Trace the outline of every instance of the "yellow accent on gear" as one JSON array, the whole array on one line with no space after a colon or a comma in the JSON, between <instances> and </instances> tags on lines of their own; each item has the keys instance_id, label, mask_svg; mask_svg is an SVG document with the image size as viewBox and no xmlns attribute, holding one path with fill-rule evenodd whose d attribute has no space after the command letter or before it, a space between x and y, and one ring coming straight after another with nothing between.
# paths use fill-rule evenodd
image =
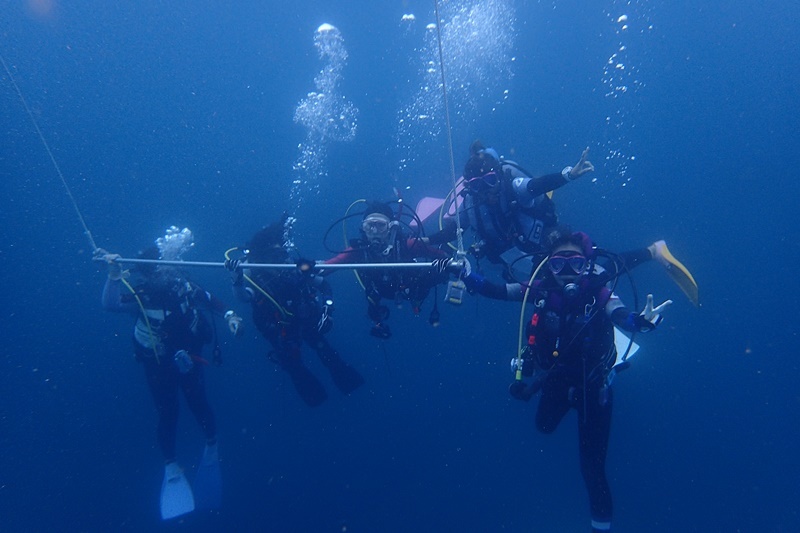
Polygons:
<instances>
[{"instance_id":1,"label":"yellow accent on gear","mask_svg":"<svg viewBox=\"0 0 800 533\"><path fill-rule=\"evenodd\" d=\"M661 255L669 264L665 266L669 276L684 293L695 306L699 306L699 288L693 276L685 266L671 254L665 242L663 246L660 250Z\"/></svg>"}]
</instances>

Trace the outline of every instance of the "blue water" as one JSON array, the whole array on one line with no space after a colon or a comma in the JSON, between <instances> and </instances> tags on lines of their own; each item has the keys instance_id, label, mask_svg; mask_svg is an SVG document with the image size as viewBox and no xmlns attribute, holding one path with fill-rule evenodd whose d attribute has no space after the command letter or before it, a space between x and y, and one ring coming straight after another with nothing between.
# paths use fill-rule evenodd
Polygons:
<instances>
[{"instance_id":1,"label":"blue water","mask_svg":"<svg viewBox=\"0 0 800 533\"><path fill-rule=\"evenodd\" d=\"M598 170L555 194L561 220L588 232L605 248L625 251L664 237L700 283L702 306L695 309L655 264L635 271L639 292L675 300L661 329L639 340L643 347L631 370L618 377L608 467L615 503L615 531L800 531L800 393L798 387L798 198L798 15L795 2L586 2L498 2L514 9L512 61L496 52L513 74L476 60L472 81L492 93L471 103L454 88L453 135L457 169L465 162L469 142L478 137L540 174L574 163L587 144ZM515 352L518 305L469 297L462 307L441 306L442 326L433 330L427 323L430 300L418 319L407 309L392 312L393 338L384 345L369 335L362 294L349 272L333 277L338 307L332 342L368 381L352 398L340 397L314 358L308 360L332 394L325 406L309 410L265 356L266 344L251 326L244 338L223 342L225 365L207 372L209 395L218 419L225 492L223 510L162 524L157 513L162 461L155 444L155 411L130 345L131 319L102 312L99 299L105 273L90 261L91 249L61 183L5 71L0 79L0 203L4 349L0 360L0 528L4 531L587 531L588 505L578 465L574 414L550 437L533 429L534 405L510 400L508 361ZM26 99L99 246L130 256L175 224L192 228L198 243L188 259L215 261L285 209L297 216L296 244L305 257L326 258L321 234L358 197L390 198L396 186L410 202L448 191L449 165L444 133L413 146L414 164L402 168L397 119L420 85L420 52L433 11L432 2L311 1L237 3L235 7L211 1L114 3L31 0L4 6L0 24L0 51ZM338 90L359 109L356 138L326 144L323 176L300 176L292 169L307 132L292 116L322 66L312 43L315 30L323 21L339 27L349 55ZM184 410L178 440L182 463L191 464L202 453L202 435ZM192 270L194 279L234 305L222 270ZM317 191L290 200L292 179L312 180ZM617 71L629 90L607 97ZM474 38L498 43L497 28L483 28ZM622 44L621 69L607 63ZM407 12L417 15L413 27L400 21Z\"/></svg>"}]
</instances>

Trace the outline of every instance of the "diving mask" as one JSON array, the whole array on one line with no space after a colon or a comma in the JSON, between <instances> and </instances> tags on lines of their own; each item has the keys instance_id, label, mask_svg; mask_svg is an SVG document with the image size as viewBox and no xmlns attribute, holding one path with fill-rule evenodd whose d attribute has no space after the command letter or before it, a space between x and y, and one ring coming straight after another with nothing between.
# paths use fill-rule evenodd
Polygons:
<instances>
[{"instance_id":1,"label":"diving mask","mask_svg":"<svg viewBox=\"0 0 800 533\"><path fill-rule=\"evenodd\" d=\"M385 215L378 213L371 213L362 222L361 229L369 241L384 241L388 238L390 230L392 224L390 219Z\"/></svg>"},{"instance_id":2,"label":"diving mask","mask_svg":"<svg viewBox=\"0 0 800 533\"><path fill-rule=\"evenodd\" d=\"M551 256L548 260L548 265L552 273L558 275L580 275L585 271L588 261L585 256L575 253L577 254L560 254Z\"/></svg>"}]
</instances>

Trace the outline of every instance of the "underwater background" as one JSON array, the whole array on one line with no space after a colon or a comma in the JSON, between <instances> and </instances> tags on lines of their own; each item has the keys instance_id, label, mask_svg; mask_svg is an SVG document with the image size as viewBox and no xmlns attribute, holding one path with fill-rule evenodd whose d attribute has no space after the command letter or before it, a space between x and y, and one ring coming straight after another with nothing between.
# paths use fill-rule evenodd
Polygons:
<instances>
[{"instance_id":1,"label":"underwater background","mask_svg":"<svg viewBox=\"0 0 800 533\"><path fill-rule=\"evenodd\" d=\"M702 306L694 307L654 262L634 271L638 294L675 300L659 330L636 339L643 347L618 381L607 468L615 502L614 531L800 532L800 387L798 381L800 138L799 4L785 1L623 1L441 0L439 4L456 173L460 174L471 141L478 138L537 174L559 171L589 146L596 171L555 193L560 220L587 232L604 248L623 252L664 238L699 282ZM155 438L156 414L139 364L131 357L132 318L105 313L99 303L106 270L95 263L76 212L6 70L0 71L0 262L3 303L0 331L0 530L5 531L588 531L588 502L578 466L575 414L569 414L554 435L540 435L533 426L535 403L515 402L508 394L520 306L468 296L460 307L440 302L441 327L428 325L433 294L416 318L408 307L392 310L393 339L384 342L370 336L363 295L349 271L331 277L336 295L336 326L328 338L368 382L350 397L338 395L313 353L306 360L332 393L323 407L308 409L272 362L245 305L234 301L223 269L190 269L192 278L240 311L248 329L241 340L222 335L224 364L205 373L210 400L217 416L225 490L222 510L160 522L158 497L163 469ZM445 196L452 185L432 1L156 2L5 0L0 17L0 53L35 118L98 246L130 257L174 225L192 228L197 244L186 260L222 261L222 253L287 211L297 218L294 239L299 255L324 260L323 234L357 198L394 199L398 191L411 206L424 196ZM202 452L203 436L184 407L178 437L180 462L190 469ZM622 283L621 295L633 307L633 293Z\"/></svg>"}]
</instances>

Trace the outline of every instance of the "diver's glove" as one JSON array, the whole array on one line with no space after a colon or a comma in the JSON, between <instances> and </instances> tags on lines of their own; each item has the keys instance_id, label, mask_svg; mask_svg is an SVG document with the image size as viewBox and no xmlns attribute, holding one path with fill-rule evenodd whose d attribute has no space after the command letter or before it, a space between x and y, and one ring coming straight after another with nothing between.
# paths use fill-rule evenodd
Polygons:
<instances>
[{"instance_id":1,"label":"diver's glove","mask_svg":"<svg viewBox=\"0 0 800 533\"><path fill-rule=\"evenodd\" d=\"M465 275L462 279L465 285L470 293L479 293L484 286L486 282L486 278L480 274L476 272L471 272L467 275Z\"/></svg>"},{"instance_id":2,"label":"diver's glove","mask_svg":"<svg viewBox=\"0 0 800 533\"><path fill-rule=\"evenodd\" d=\"M640 332L646 332L654 330L664 318L660 314L673 303L672 300L667 300L656 307L653 306L653 295L648 293L646 304L644 309L634 320L634 324Z\"/></svg>"},{"instance_id":3,"label":"diver's glove","mask_svg":"<svg viewBox=\"0 0 800 533\"><path fill-rule=\"evenodd\" d=\"M181 374L185 374L192 370L194 363L191 356L187 351L182 349L177 351L173 356L174 362L176 366Z\"/></svg>"},{"instance_id":4,"label":"diver's glove","mask_svg":"<svg viewBox=\"0 0 800 533\"><path fill-rule=\"evenodd\" d=\"M435 259L432 263L432 267L440 274L447 272L458 277L468 276L471 271L471 266L466 257L460 259L452 258L445 258Z\"/></svg>"},{"instance_id":5,"label":"diver's glove","mask_svg":"<svg viewBox=\"0 0 800 533\"><path fill-rule=\"evenodd\" d=\"M322 313L319 320L317 327L319 333L323 334L327 334L333 327L334 323L332 315L334 309L333 304L333 300L329 299L325 301L325 302L322 308Z\"/></svg>"},{"instance_id":6,"label":"diver's glove","mask_svg":"<svg viewBox=\"0 0 800 533\"><path fill-rule=\"evenodd\" d=\"M231 333L235 336L239 336L243 330L242 323L242 318L237 315L234 310L229 310L223 315L226 321L229 329Z\"/></svg>"},{"instance_id":7,"label":"diver's glove","mask_svg":"<svg viewBox=\"0 0 800 533\"><path fill-rule=\"evenodd\" d=\"M97 256L107 263L108 271L108 278L113 281L118 281L125 277L127 273L123 270L122 265L118 260L122 257L118 254L109 253L102 249L98 249Z\"/></svg>"},{"instance_id":8,"label":"diver's glove","mask_svg":"<svg viewBox=\"0 0 800 533\"><path fill-rule=\"evenodd\" d=\"M523 376L531 377L534 373L535 367L535 360L530 346L526 346L523 350L521 358L513 357L510 363L511 371L514 372L520 370ZM521 367L519 366L521 361Z\"/></svg>"},{"instance_id":9,"label":"diver's glove","mask_svg":"<svg viewBox=\"0 0 800 533\"><path fill-rule=\"evenodd\" d=\"M234 274L241 266L242 260L237 258L232 259L226 259L224 263L225 269Z\"/></svg>"},{"instance_id":10,"label":"diver's glove","mask_svg":"<svg viewBox=\"0 0 800 533\"><path fill-rule=\"evenodd\" d=\"M443 274L445 272L450 272L450 268L449 268L453 261L453 258L440 258L432 261L432 266L435 271L439 274Z\"/></svg>"},{"instance_id":11,"label":"diver's glove","mask_svg":"<svg viewBox=\"0 0 800 533\"><path fill-rule=\"evenodd\" d=\"M525 401L529 401L533 395L531 390L524 381L518 380L512 383L509 387L509 392L512 397L518 400Z\"/></svg>"},{"instance_id":12,"label":"diver's glove","mask_svg":"<svg viewBox=\"0 0 800 533\"><path fill-rule=\"evenodd\" d=\"M241 285L244 275L242 268L242 259L235 258L237 259L226 259L224 263L224 268L230 272L232 284L236 286Z\"/></svg>"},{"instance_id":13,"label":"diver's glove","mask_svg":"<svg viewBox=\"0 0 800 533\"><path fill-rule=\"evenodd\" d=\"M385 305L381 305L369 303L371 304L368 307L368 315L371 320L377 324L378 324L388 319L390 314L390 310Z\"/></svg>"},{"instance_id":14,"label":"diver's glove","mask_svg":"<svg viewBox=\"0 0 800 533\"><path fill-rule=\"evenodd\" d=\"M388 325L384 323L377 323L370 329L370 334L375 337L382 339L389 339L392 335L391 331Z\"/></svg>"},{"instance_id":15,"label":"diver's glove","mask_svg":"<svg viewBox=\"0 0 800 533\"><path fill-rule=\"evenodd\" d=\"M594 171L594 167L592 163L587 160L589 150L588 146L582 153L580 160L574 167L570 166L565 167L562 171L562 175L566 181L571 181L587 173Z\"/></svg>"}]
</instances>

